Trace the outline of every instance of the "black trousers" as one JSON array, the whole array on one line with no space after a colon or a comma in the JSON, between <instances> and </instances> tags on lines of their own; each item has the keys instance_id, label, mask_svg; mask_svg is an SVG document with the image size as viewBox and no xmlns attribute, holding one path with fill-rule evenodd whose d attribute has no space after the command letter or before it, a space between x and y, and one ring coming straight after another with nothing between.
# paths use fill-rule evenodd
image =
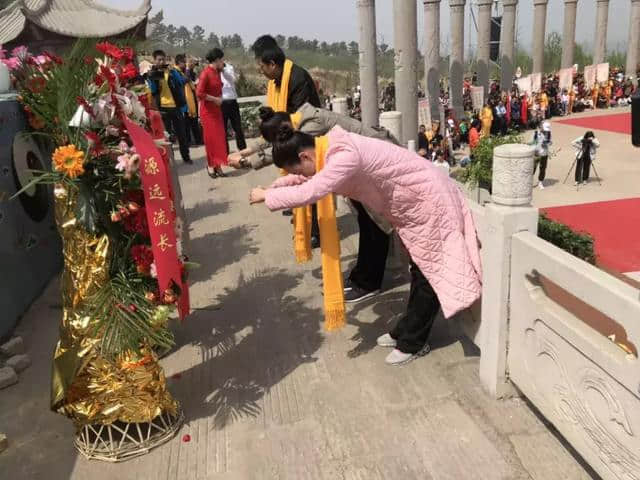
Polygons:
<instances>
[{"instance_id":1,"label":"black trousers","mask_svg":"<svg viewBox=\"0 0 640 480\"><path fill-rule=\"evenodd\" d=\"M230 122L231 126L235 133L236 143L239 150L244 150L246 147L246 142L242 128L240 112L238 102L235 100L224 100L222 103L222 109L225 127L226 132ZM227 151L229 151L228 140L227 141Z\"/></svg>"},{"instance_id":2,"label":"black trousers","mask_svg":"<svg viewBox=\"0 0 640 480\"><path fill-rule=\"evenodd\" d=\"M540 157L536 157L534 165L534 174L539 165L539 172L538 179L541 183L545 178L546 176L546 172L548 161L548 156L538 156Z\"/></svg>"},{"instance_id":3,"label":"black trousers","mask_svg":"<svg viewBox=\"0 0 640 480\"><path fill-rule=\"evenodd\" d=\"M585 182L588 180L590 173L591 159L589 154L583 153L576 163L575 178L575 182Z\"/></svg>"},{"instance_id":4,"label":"black trousers","mask_svg":"<svg viewBox=\"0 0 640 480\"><path fill-rule=\"evenodd\" d=\"M410 267L411 279L410 294L406 313L398 322L394 329L389 333L397 342L397 349L404 353L418 353L426 344L436 316L440 308L440 302L433 288L412 260Z\"/></svg>"},{"instance_id":5,"label":"black trousers","mask_svg":"<svg viewBox=\"0 0 640 480\"><path fill-rule=\"evenodd\" d=\"M198 117L192 117L188 115L185 115L186 126L187 140L193 145L202 145L203 143L202 130L199 121Z\"/></svg>"},{"instance_id":6,"label":"black trousers","mask_svg":"<svg viewBox=\"0 0 640 480\"><path fill-rule=\"evenodd\" d=\"M186 130L186 123L184 114L178 108L173 108L169 109L161 109L160 111L165 127L169 132L173 132L177 137L182 160L186 162L190 162L189 142L188 142Z\"/></svg>"},{"instance_id":7,"label":"black trousers","mask_svg":"<svg viewBox=\"0 0 640 480\"><path fill-rule=\"evenodd\" d=\"M355 266L349 276L350 281L358 287L367 291L372 291L379 290L381 287L385 271L390 239L388 235L373 221L360 202L350 200L357 211L357 216L360 233L359 236L359 244L357 261Z\"/></svg>"}]
</instances>

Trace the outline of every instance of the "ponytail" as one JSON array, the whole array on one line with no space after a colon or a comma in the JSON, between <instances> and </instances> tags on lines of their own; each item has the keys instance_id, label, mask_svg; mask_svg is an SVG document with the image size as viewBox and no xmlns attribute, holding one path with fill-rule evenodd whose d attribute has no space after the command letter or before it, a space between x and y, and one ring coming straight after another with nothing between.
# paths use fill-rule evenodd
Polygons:
<instances>
[{"instance_id":1,"label":"ponytail","mask_svg":"<svg viewBox=\"0 0 640 480\"><path fill-rule=\"evenodd\" d=\"M261 107L259 110L259 115L261 122L259 129L264 139L271 143L275 141L278 134L279 127L284 123L290 123L290 118L288 114L284 112L275 112L271 107Z\"/></svg>"},{"instance_id":2,"label":"ponytail","mask_svg":"<svg viewBox=\"0 0 640 480\"><path fill-rule=\"evenodd\" d=\"M276 137L273 143L273 158L275 165L281 168L298 164L300 162L298 154L303 150L307 148L312 148L316 145L313 137L300 131L294 130L290 123L281 123L278 129Z\"/></svg>"}]
</instances>

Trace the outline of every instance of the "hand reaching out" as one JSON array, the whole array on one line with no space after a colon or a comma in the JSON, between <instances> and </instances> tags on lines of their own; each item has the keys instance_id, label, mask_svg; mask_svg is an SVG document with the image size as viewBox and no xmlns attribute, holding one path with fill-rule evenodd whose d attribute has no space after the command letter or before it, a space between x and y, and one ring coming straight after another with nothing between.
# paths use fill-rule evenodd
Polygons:
<instances>
[{"instance_id":1,"label":"hand reaching out","mask_svg":"<svg viewBox=\"0 0 640 480\"><path fill-rule=\"evenodd\" d=\"M249 198L250 204L255 204L262 203L265 201L265 197L266 191L265 189L261 187L256 187L258 188L253 188L250 194Z\"/></svg>"},{"instance_id":2,"label":"hand reaching out","mask_svg":"<svg viewBox=\"0 0 640 480\"><path fill-rule=\"evenodd\" d=\"M241 161L243 157L241 153L242 152L235 152L228 155L228 162L230 166L236 169L238 169L242 168Z\"/></svg>"}]
</instances>

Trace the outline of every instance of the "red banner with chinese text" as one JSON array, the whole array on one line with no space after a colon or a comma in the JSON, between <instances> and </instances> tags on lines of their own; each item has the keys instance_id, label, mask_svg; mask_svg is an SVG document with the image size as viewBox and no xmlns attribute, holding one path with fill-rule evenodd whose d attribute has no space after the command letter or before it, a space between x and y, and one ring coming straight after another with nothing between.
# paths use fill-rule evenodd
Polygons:
<instances>
[{"instance_id":1,"label":"red banner with chinese text","mask_svg":"<svg viewBox=\"0 0 640 480\"><path fill-rule=\"evenodd\" d=\"M189 304L188 285L182 280L182 267L178 256L175 226L175 211L170 192L170 184L168 168L159 150L150 134L143 128L125 118L125 126L140 158L140 174L142 182L151 240L151 245L157 272L157 277L161 293L170 288L175 284L180 288L181 292L178 302L178 310L182 320L189 314Z\"/></svg>"}]
</instances>

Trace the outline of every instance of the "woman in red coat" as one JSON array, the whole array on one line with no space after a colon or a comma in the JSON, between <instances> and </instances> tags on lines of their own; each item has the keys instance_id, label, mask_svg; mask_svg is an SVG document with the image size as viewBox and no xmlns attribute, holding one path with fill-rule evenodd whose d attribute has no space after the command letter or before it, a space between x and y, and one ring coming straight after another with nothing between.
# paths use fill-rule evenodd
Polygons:
<instances>
[{"instance_id":1,"label":"woman in red coat","mask_svg":"<svg viewBox=\"0 0 640 480\"><path fill-rule=\"evenodd\" d=\"M200 75L196 93L200 103L200 116L203 129L203 136L207 157L207 173L213 178L226 176L220 167L227 164L226 132L221 108L222 102L222 83L220 72L224 67L224 55L221 49L214 48L207 54L206 58L209 64Z\"/></svg>"}]
</instances>

